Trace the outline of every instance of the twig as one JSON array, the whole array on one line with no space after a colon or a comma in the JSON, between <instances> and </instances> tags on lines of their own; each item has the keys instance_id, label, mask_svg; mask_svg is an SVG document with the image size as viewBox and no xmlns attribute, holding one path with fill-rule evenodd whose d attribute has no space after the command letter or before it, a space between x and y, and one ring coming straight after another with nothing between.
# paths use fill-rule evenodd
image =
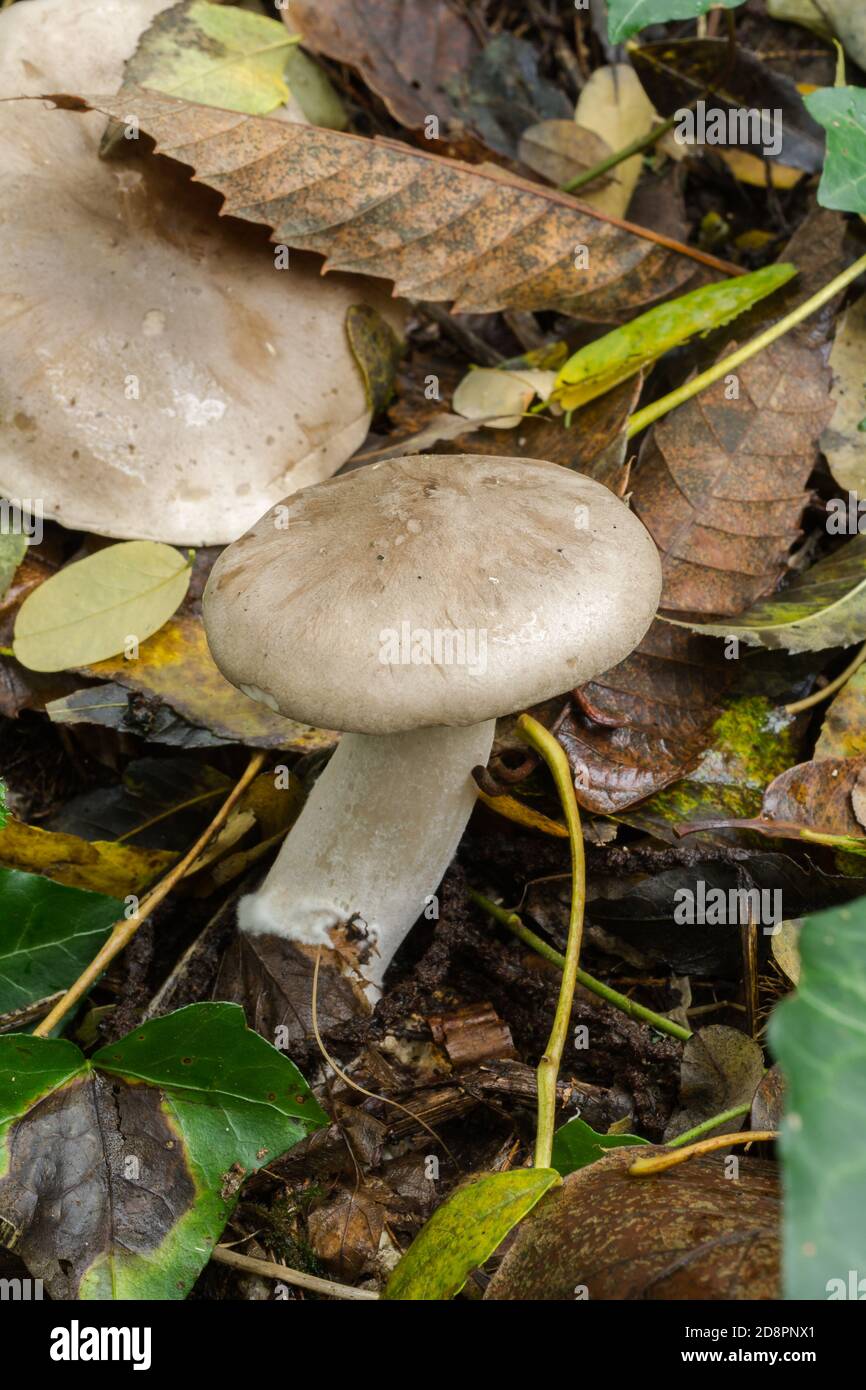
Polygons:
<instances>
[{"instance_id":1,"label":"twig","mask_svg":"<svg viewBox=\"0 0 866 1390\"><path fill-rule=\"evenodd\" d=\"M322 1039L318 1023L318 983L322 949L321 944L317 949L314 967L312 986L311 1019L315 1040L326 1062L340 1079L349 1087L375 1101L394 1107L411 1118L413 1122L421 1126L443 1149L457 1170L460 1171L460 1165L449 1147L436 1131L407 1106L389 1097L380 1095L367 1089L351 1078L339 1065L328 1052Z\"/></svg>"},{"instance_id":2,"label":"twig","mask_svg":"<svg viewBox=\"0 0 866 1390\"><path fill-rule=\"evenodd\" d=\"M864 644L850 663L836 678L820 689L801 700L784 706L785 712L790 715L794 715L814 707L828 698L843 686L866 659L866 644Z\"/></svg>"},{"instance_id":3,"label":"twig","mask_svg":"<svg viewBox=\"0 0 866 1390\"><path fill-rule=\"evenodd\" d=\"M644 1176L664 1171L692 1158L737 1144L775 1141L778 1137L778 1132L773 1130L747 1131L716 1136L677 1150L663 1154L637 1160L627 1169L631 1176Z\"/></svg>"},{"instance_id":4,"label":"twig","mask_svg":"<svg viewBox=\"0 0 866 1390\"><path fill-rule=\"evenodd\" d=\"M611 154L560 186L562 191L572 193L594 181L625 160L653 145L677 123L681 113L677 112L643 135Z\"/></svg>"},{"instance_id":5,"label":"twig","mask_svg":"<svg viewBox=\"0 0 866 1390\"><path fill-rule=\"evenodd\" d=\"M866 270L866 255L864 255L793 311L746 344L678 388L638 411L631 417L626 432L629 440L649 425L676 407L692 398L781 337L825 304Z\"/></svg>"},{"instance_id":6,"label":"twig","mask_svg":"<svg viewBox=\"0 0 866 1390\"><path fill-rule=\"evenodd\" d=\"M579 968L576 973L576 981L588 990L629 1016L647 1024L682 1041L687 1041L693 1034L672 1020L645 1007ZM533 949L541 956L560 969L564 969L565 957L527 927L518 915L510 912L470 887L469 896L480 907Z\"/></svg>"},{"instance_id":7,"label":"twig","mask_svg":"<svg viewBox=\"0 0 866 1390\"><path fill-rule=\"evenodd\" d=\"M74 983L63 995L51 1011L33 1031L35 1036L47 1036L97 981L109 964L129 943L141 925L166 898L206 847L214 834L226 821L232 809L250 783L258 774L265 760L265 753L261 752L252 756L244 773L210 824L187 853L170 871L153 890L141 900L134 914L115 923L108 938L98 953Z\"/></svg>"},{"instance_id":8,"label":"twig","mask_svg":"<svg viewBox=\"0 0 866 1390\"><path fill-rule=\"evenodd\" d=\"M702 1122L673 1139L667 1142L666 1147L673 1149L686 1146L701 1138L720 1125L734 1119L748 1114L752 1104L748 1102L719 1113Z\"/></svg>"},{"instance_id":9,"label":"twig","mask_svg":"<svg viewBox=\"0 0 866 1390\"><path fill-rule=\"evenodd\" d=\"M282 1265L244 1255L234 1251L225 1246L219 1245L212 1250L211 1259L240 1270L263 1277L277 1280L328 1296L345 1300L364 1301L379 1300L379 1294L375 1291L357 1288L337 1283Z\"/></svg>"},{"instance_id":10,"label":"twig","mask_svg":"<svg viewBox=\"0 0 866 1390\"><path fill-rule=\"evenodd\" d=\"M544 758L554 778L568 829L571 854L572 884L570 916L566 952L563 962L563 977L552 1028L546 1049L537 1068L538 1114L534 1166L545 1169L551 1166L557 1094L557 1080L569 1026L579 963L586 892L584 847L579 812L566 755L556 738L529 714L523 713L516 724L519 736Z\"/></svg>"}]
</instances>

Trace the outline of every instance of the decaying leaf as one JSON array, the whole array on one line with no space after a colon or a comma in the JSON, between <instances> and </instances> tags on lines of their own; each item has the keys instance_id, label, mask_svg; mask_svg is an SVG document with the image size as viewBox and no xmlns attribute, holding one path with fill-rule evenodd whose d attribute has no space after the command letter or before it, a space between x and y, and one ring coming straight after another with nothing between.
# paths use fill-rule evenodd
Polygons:
<instances>
[{"instance_id":1,"label":"decaying leaf","mask_svg":"<svg viewBox=\"0 0 866 1390\"><path fill-rule=\"evenodd\" d=\"M197 1004L146 1024L121 1041L100 1049L88 1061L72 1042L13 1034L0 1038L2 1066L0 1225L30 1270L56 1299L180 1299L187 1296L236 1202L239 1184L226 1184L229 1170L245 1177L327 1122L294 1063L244 1026L241 1010L223 1003Z\"/></svg>"},{"instance_id":2,"label":"decaying leaf","mask_svg":"<svg viewBox=\"0 0 866 1390\"><path fill-rule=\"evenodd\" d=\"M866 495L866 296L863 296L839 317L829 363L833 374L831 395L835 405L834 413L820 441L834 477L841 489Z\"/></svg>"},{"instance_id":3,"label":"decaying leaf","mask_svg":"<svg viewBox=\"0 0 866 1390\"><path fill-rule=\"evenodd\" d=\"M4 596L12 581L18 568L26 553L28 544L26 535L3 530L0 534L0 600Z\"/></svg>"},{"instance_id":4,"label":"decaying leaf","mask_svg":"<svg viewBox=\"0 0 866 1390\"><path fill-rule=\"evenodd\" d=\"M397 326L400 308L369 283L321 276L306 258L273 250L261 230L217 218L219 199L192 185L180 169L144 155L141 140L122 138L123 159L99 160L104 118L52 111L38 100L8 100L68 87L115 92L142 30L165 6L165 0L35 0L0 11L0 296L16 309L0 344L0 494L41 498L45 516L101 535L194 544L231 542L270 505L337 470L363 441L370 421L362 381L346 340L344 321L348 305L369 301ZM133 103L122 93L116 100L124 134L135 135Z\"/></svg>"},{"instance_id":5,"label":"decaying leaf","mask_svg":"<svg viewBox=\"0 0 866 1390\"><path fill-rule=\"evenodd\" d=\"M402 145L268 119L222 112L155 93L129 92L121 99L98 99L92 108L118 120L132 113L161 153L184 162L194 144L195 178L223 195L225 214L272 226L273 241L326 256L328 270L350 270L393 280L398 294L431 300L452 299L457 312L555 308L586 319L613 322L656 299L659 280L670 294L670 257L684 280L694 271L689 256L660 248L641 227L612 223L559 192L530 183L490 166L471 167ZM85 98L55 98L78 111L89 108ZM651 256L653 272L648 284L640 271Z\"/></svg>"},{"instance_id":6,"label":"decaying leaf","mask_svg":"<svg viewBox=\"0 0 866 1390\"><path fill-rule=\"evenodd\" d=\"M466 68L448 79L448 92L457 113L471 129L477 132L489 150L510 158L517 157L520 139L525 130L542 119L568 118L571 114L570 102L560 88L546 79L539 70L539 56L532 44L507 31L496 34Z\"/></svg>"},{"instance_id":7,"label":"decaying leaf","mask_svg":"<svg viewBox=\"0 0 866 1390\"><path fill-rule=\"evenodd\" d=\"M541 1167L488 1174L470 1181L456 1190L439 1206L394 1270L383 1294L384 1299L434 1301L451 1299L458 1293L473 1270L483 1264L512 1229L560 1179L555 1170Z\"/></svg>"},{"instance_id":8,"label":"decaying leaf","mask_svg":"<svg viewBox=\"0 0 866 1390\"><path fill-rule=\"evenodd\" d=\"M121 899L130 894L140 894L168 869L177 857L174 853L103 841L86 841L75 836L43 830L10 818L0 831L0 867L44 875L62 884Z\"/></svg>"},{"instance_id":9,"label":"decaying leaf","mask_svg":"<svg viewBox=\"0 0 866 1390\"><path fill-rule=\"evenodd\" d=\"M136 660L109 659L81 668L81 673L94 679L111 680L131 689L158 697L192 724L204 727L223 739L258 747L291 749L308 752L332 746L335 735L298 724L274 713L261 703L244 696L226 681L214 663L207 645L201 620L182 613L164 625L159 632L142 644Z\"/></svg>"},{"instance_id":10,"label":"decaying leaf","mask_svg":"<svg viewBox=\"0 0 866 1390\"><path fill-rule=\"evenodd\" d=\"M135 648L162 627L182 603L189 586L191 574L189 559L171 546L149 541L132 541L105 548L65 568L47 580L26 598L16 617L14 649L15 658L30 669L51 672L86 666Z\"/></svg>"},{"instance_id":11,"label":"decaying leaf","mask_svg":"<svg viewBox=\"0 0 866 1390\"><path fill-rule=\"evenodd\" d=\"M687 142L699 149L734 145L809 172L816 172L823 164L824 144L821 128L806 108L793 80L770 69L760 58L741 45L732 49L725 39L702 38L644 44L631 51L635 69L656 109L665 117L681 110L691 111L696 139ZM703 101L705 130L700 113L690 105ZM770 122L760 120L760 112L773 112ZM685 132L689 130L688 116L681 124Z\"/></svg>"},{"instance_id":12,"label":"decaying leaf","mask_svg":"<svg viewBox=\"0 0 866 1390\"><path fill-rule=\"evenodd\" d=\"M761 815L753 820L720 823L755 830L767 836L798 839L825 844L857 854L866 854L866 834L855 812L852 796L857 788L866 762L864 754L849 758L823 758L791 767L771 782L764 794Z\"/></svg>"},{"instance_id":13,"label":"decaying leaf","mask_svg":"<svg viewBox=\"0 0 866 1390\"><path fill-rule=\"evenodd\" d=\"M858 535L798 576L785 588L724 623L689 624L695 632L738 639L750 644L796 652L817 651L836 646L844 647L866 639L866 536Z\"/></svg>"},{"instance_id":14,"label":"decaying leaf","mask_svg":"<svg viewBox=\"0 0 866 1390\"><path fill-rule=\"evenodd\" d=\"M724 661L716 644L698 641L670 625L656 621L637 648L626 660L580 689L567 716L557 725L557 736L570 760L578 802L588 810L609 814L621 811L680 778L697 763L720 713L725 690L734 676L733 663Z\"/></svg>"},{"instance_id":15,"label":"decaying leaf","mask_svg":"<svg viewBox=\"0 0 866 1390\"><path fill-rule=\"evenodd\" d=\"M573 119L549 119L530 126L521 135L517 151L520 162L555 186L562 186L608 157L611 152L609 145L593 131L584 129ZM610 174L600 176L581 189L581 200L596 207L595 196L601 186L610 184Z\"/></svg>"},{"instance_id":16,"label":"decaying leaf","mask_svg":"<svg viewBox=\"0 0 866 1390\"><path fill-rule=\"evenodd\" d=\"M762 1050L758 1043L741 1031L722 1025L711 1025L702 1029L684 1044L680 1090L678 1105L666 1128L665 1137L668 1141L724 1111L751 1102L765 1070ZM738 1117L716 1127L712 1133L734 1132L741 1127L742 1119Z\"/></svg>"},{"instance_id":17,"label":"decaying leaf","mask_svg":"<svg viewBox=\"0 0 866 1390\"><path fill-rule=\"evenodd\" d=\"M608 1155L570 1175L519 1228L515 1240L487 1289L486 1300L670 1300L762 1300L779 1298L779 1226L781 1205L775 1166L752 1158L741 1162L738 1182L728 1180L721 1159L694 1159L667 1172L638 1179L627 1172L636 1156L628 1147Z\"/></svg>"},{"instance_id":18,"label":"decaying leaf","mask_svg":"<svg viewBox=\"0 0 866 1390\"><path fill-rule=\"evenodd\" d=\"M611 151L618 151L650 132L655 118L654 107L647 97L633 67L625 62L596 68L582 88L575 111L576 124L603 139ZM642 156L638 154L615 165L602 187L595 183L580 190L580 196L599 211L618 217L625 216L643 166Z\"/></svg>"},{"instance_id":19,"label":"decaying leaf","mask_svg":"<svg viewBox=\"0 0 866 1390\"><path fill-rule=\"evenodd\" d=\"M828 706L814 752L815 760L832 758L849 759L866 754L866 666L861 666L852 675Z\"/></svg>"},{"instance_id":20,"label":"decaying leaf","mask_svg":"<svg viewBox=\"0 0 866 1390\"><path fill-rule=\"evenodd\" d=\"M453 410L468 421L476 421L491 429L513 429L521 424L537 394L546 400L554 383L555 375L552 371L479 368L468 373L459 384L452 399Z\"/></svg>"},{"instance_id":21,"label":"decaying leaf","mask_svg":"<svg viewBox=\"0 0 866 1390\"><path fill-rule=\"evenodd\" d=\"M445 0L330 0L326 6L315 0L294 0L282 15L290 29L300 29L305 47L356 68L374 91L381 97L397 120L411 128L422 129L431 115L450 126L456 117L447 89L449 80L465 71L482 48L470 24Z\"/></svg>"},{"instance_id":22,"label":"decaying leaf","mask_svg":"<svg viewBox=\"0 0 866 1390\"><path fill-rule=\"evenodd\" d=\"M346 330L350 346L364 380L367 405L374 420L388 404L392 396L396 371L403 349L403 344L387 320L369 304L350 305L346 317Z\"/></svg>"},{"instance_id":23,"label":"decaying leaf","mask_svg":"<svg viewBox=\"0 0 866 1390\"><path fill-rule=\"evenodd\" d=\"M183 0L160 13L142 35L135 53L126 65L123 84L127 86L142 86L206 104L263 115L286 103L290 95L284 72L289 49L297 43L300 35L290 35L285 25L265 16L231 5L216 4L208 0Z\"/></svg>"}]
</instances>

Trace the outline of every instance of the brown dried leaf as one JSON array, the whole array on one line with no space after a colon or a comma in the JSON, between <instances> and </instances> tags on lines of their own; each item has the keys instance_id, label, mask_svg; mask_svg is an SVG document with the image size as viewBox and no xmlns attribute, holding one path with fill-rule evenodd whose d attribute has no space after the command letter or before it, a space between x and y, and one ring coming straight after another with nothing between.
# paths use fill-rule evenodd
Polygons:
<instances>
[{"instance_id":1,"label":"brown dried leaf","mask_svg":"<svg viewBox=\"0 0 866 1390\"><path fill-rule=\"evenodd\" d=\"M575 795L582 806L597 813L616 814L680 778L697 763L719 714L726 686L732 677L732 664L721 659L719 644L656 621L635 651L625 661L584 686L556 732L575 774Z\"/></svg>"},{"instance_id":2,"label":"brown dried leaf","mask_svg":"<svg viewBox=\"0 0 866 1390\"><path fill-rule=\"evenodd\" d=\"M469 23L445 0L328 0L293 0L282 16L293 32L301 31L303 47L355 68L396 119L409 128L421 129L430 114L449 124L456 116L446 89L450 79L459 77L482 49Z\"/></svg>"},{"instance_id":3,"label":"brown dried leaf","mask_svg":"<svg viewBox=\"0 0 866 1390\"><path fill-rule=\"evenodd\" d=\"M658 423L646 443L634 481L632 501L635 512L651 532L662 554L664 584L661 607L673 613L736 615L773 590L785 571L787 554L800 535L800 522L807 500L806 483L817 458L819 438L830 413L828 369L816 352L784 338L739 367L739 399L728 399L726 380L721 380Z\"/></svg>"},{"instance_id":4,"label":"brown dried leaf","mask_svg":"<svg viewBox=\"0 0 866 1390\"><path fill-rule=\"evenodd\" d=\"M400 144L265 118L244 116L141 90L106 98L53 97L65 109L96 109L115 119L136 118L142 131L154 139L158 152L193 166L196 179L224 195L224 214L271 226L273 241L327 256L327 270L346 269L395 281L395 294L429 300L453 300L455 312L553 308L596 322L615 322L669 293L694 273L694 259L707 258L676 243L661 246L658 235L638 226L606 218L558 191L525 181L492 166L472 167Z\"/></svg>"},{"instance_id":5,"label":"brown dried leaf","mask_svg":"<svg viewBox=\"0 0 866 1390\"><path fill-rule=\"evenodd\" d=\"M752 1101L764 1073L764 1060L760 1046L743 1031L723 1025L709 1025L687 1041L683 1050L679 1103L665 1130L665 1138L667 1142L699 1124L724 1111ZM742 1119L734 1119L716 1127L713 1134L737 1131L742 1127Z\"/></svg>"},{"instance_id":6,"label":"brown dried leaf","mask_svg":"<svg viewBox=\"0 0 866 1390\"><path fill-rule=\"evenodd\" d=\"M312 985L316 950L266 934L253 935L240 932L231 942L222 963L214 991L214 998L240 1004L244 1009L249 1026L288 1053L297 1064L303 1066L306 1059L320 1056L314 1037L312 1014ZM339 959L333 951L323 951L319 976L317 1010L318 1027L325 1038L334 1027L369 1014L369 1005L349 974L341 969Z\"/></svg>"},{"instance_id":7,"label":"brown dried leaf","mask_svg":"<svg viewBox=\"0 0 866 1390\"><path fill-rule=\"evenodd\" d=\"M634 1300L700 1299L704 1300L779 1299L779 1226L781 1203L775 1166L757 1159L743 1160L738 1182L728 1181L722 1161L714 1158L693 1159L664 1173L640 1178L628 1174L635 1152L623 1147L568 1176L519 1227L515 1240L484 1296L496 1300Z\"/></svg>"}]
</instances>

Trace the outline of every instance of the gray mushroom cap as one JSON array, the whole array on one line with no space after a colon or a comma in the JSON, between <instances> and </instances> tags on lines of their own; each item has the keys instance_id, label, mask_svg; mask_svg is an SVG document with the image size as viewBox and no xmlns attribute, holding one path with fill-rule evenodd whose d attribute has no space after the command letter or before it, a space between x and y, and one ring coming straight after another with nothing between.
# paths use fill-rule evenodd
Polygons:
<instances>
[{"instance_id":1,"label":"gray mushroom cap","mask_svg":"<svg viewBox=\"0 0 866 1390\"><path fill-rule=\"evenodd\" d=\"M346 338L346 312L351 305L372 304L397 328L403 311L382 286L362 278L320 274L320 260L293 253L287 270L278 269L265 229L218 216L222 199L190 181L190 170L121 142L129 157L105 161L98 156L105 118L49 109L41 101L12 99L50 92L97 93L116 91L138 39L168 0L30 0L0 11L0 357L0 494L39 502L44 515L68 526L108 535L198 545L231 542L280 497L335 473L365 439L371 416L361 374Z\"/></svg>"},{"instance_id":2,"label":"gray mushroom cap","mask_svg":"<svg viewBox=\"0 0 866 1390\"><path fill-rule=\"evenodd\" d=\"M654 617L661 590L661 569L656 547L642 524L605 486L554 463L512 458L425 455L392 459L306 488L272 509L218 558L204 595L204 613L209 643L218 666L236 686L296 720L344 731L384 735L437 725L469 725L503 715L558 694L614 666L636 647Z\"/></svg>"}]
</instances>

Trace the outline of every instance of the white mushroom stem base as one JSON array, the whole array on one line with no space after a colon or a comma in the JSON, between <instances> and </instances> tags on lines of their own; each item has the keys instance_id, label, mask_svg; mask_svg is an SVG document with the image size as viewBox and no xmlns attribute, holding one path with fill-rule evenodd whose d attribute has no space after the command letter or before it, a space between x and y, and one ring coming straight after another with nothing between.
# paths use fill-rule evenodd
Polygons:
<instances>
[{"instance_id":1,"label":"white mushroom stem base","mask_svg":"<svg viewBox=\"0 0 866 1390\"><path fill-rule=\"evenodd\" d=\"M434 894L456 850L476 799L471 768L488 763L496 722L492 720L466 727L435 727L391 735L344 734L334 755L318 781L261 889L239 903L239 925L249 933L272 933L298 943L332 945L329 929L354 917L374 945L363 971L367 982L378 988L395 953L425 907L435 916Z\"/></svg>"}]
</instances>

